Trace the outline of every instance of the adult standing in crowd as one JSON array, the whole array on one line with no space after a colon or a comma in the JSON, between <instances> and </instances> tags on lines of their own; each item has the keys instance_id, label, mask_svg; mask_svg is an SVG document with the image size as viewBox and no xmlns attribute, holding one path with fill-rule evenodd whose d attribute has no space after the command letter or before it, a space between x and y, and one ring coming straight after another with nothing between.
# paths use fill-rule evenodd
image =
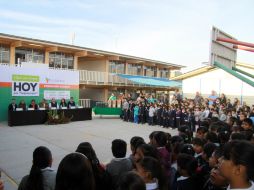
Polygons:
<instances>
[{"instance_id":1,"label":"adult standing in crowd","mask_svg":"<svg viewBox=\"0 0 254 190\"><path fill-rule=\"evenodd\" d=\"M110 101L112 101L116 100L116 96L114 94L113 92L109 98Z\"/></svg>"},{"instance_id":2,"label":"adult standing in crowd","mask_svg":"<svg viewBox=\"0 0 254 190\"><path fill-rule=\"evenodd\" d=\"M202 97L199 92L196 92L196 95L194 99L194 103L197 105L200 105L201 103Z\"/></svg>"},{"instance_id":3,"label":"adult standing in crowd","mask_svg":"<svg viewBox=\"0 0 254 190\"><path fill-rule=\"evenodd\" d=\"M127 100L125 99L123 99L123 104L122 108L124 116L124 118L123 116L124 121L128 121L128 114L129 104Z\"/></svg>"},{"instance_id":4,"label":"adult standing in crowd","mask_svg":"<svg viewBox=\"0 0 254 190\"><path fill-rule=\"evenodd\" d=\"M149 125L153 125L154 123L155 109L152 103L150 104L149 113L148 111L149 115L148 113L149 119L149 123L148 121Z\"/></svg>"},{"instance_id":5,"label":"adult standing in crowd","mask_svg":"<svg viewBox=\"0 0 254 190\"><path fill-rule=\"evenodd\" d=\"M175 92L176 99L178 102L178 103L182 102L182 96L179 91L179 89L176 89Z\"/></svg>"},{"instance_id":6,"label":"adult standing in crowd","mask_svg":"<svg viewBox=\"0 0 254 190\"><path fill-rule=\"evenodd\" d=\"M209 106L212 106L215 102L218 97L216 94L216 93L213 89L211 93L211 94L208 98L209 102Z\"/></svg>"}]
</instances>

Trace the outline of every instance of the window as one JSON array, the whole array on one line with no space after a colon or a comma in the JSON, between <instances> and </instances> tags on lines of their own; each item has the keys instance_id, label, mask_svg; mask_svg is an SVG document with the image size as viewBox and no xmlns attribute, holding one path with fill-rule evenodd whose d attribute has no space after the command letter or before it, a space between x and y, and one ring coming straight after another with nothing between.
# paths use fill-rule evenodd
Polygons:
<instances>
[{"instance_id":1,"label":"window","mask_svg":"<svg viewBox=\"0 0 254 190\"><path fill-rule=\"evenodd\" d=\"M0 63L3 64L10 64L10 48L7 46L0 44Z\"/></svg>"},{"instance_id":2,"label":"window","mask_svg":"<svg viewBox=\"0 0 254 190\"><path fill-rule=\"evenodd\" d=\"M146 76L155 77L156 75L156 68L152 66L145 66L144 69L144 76Z\"/></svg>"},{"instance_id":3,"label":"window","mask_svg":"<svg viewBox=\"0 0 254 190\"><path fill-rule=\"evenodd\" d=\"M128 74L133 75L141 75L141 69L142 69L141 65L135 64L128 64Z\"/></svg>"},{"instance_id":4,"label":"window","mask_svg":"<svg viewBox=\"0 0 254 190\"><path fill-rule=\"evenodd\" d=\"M125 64L121 62L114 61L110 61L109 64L109 72L111 73L115 73L124 74L125 72Z\"/></svg>"},{"instance_id":5,"label":"window","mask_svg":"<svg viewBox=\"0 0 254 190\"><path fill-rule=\"evenodd\" d=\"M17 48L16 51L16 57L21 59L19 60L22 62L27 62L40 63L44 63L44 52L40 50L30 49Z\"/></svg>"},{"instance_id":6,"label":"window","mask_svg":"<svg viewBox=\"0 0 254 190\"><path fill-rule=\"evenodd\" d=\"M159 69L160 77L163 78L169 78L169 70L165 68L163 69Z\"/></svg>"},{"instance_id":7,"label":"window","mask_svg":"<svg viewBox=\"0 0 254 190\"><path fill-rule=\"evenodd\" d=\"M17 57L15 58L21 62L25 62L40 63L44 63L44 52L42 50L30 49L20 48L16 48L15 52L16 56Z\"/></svg>"},{"instance_id":8,"label":"window","mask_svg":"<svg viewBox=\"0 0 254 190\"><path fill-rule=\"evenodd\" d=\"M49 67L54 68L73 69L74 67L74 59L73 55L60 52L53 52L49 54Z\"/></svg>"}]
</instances>

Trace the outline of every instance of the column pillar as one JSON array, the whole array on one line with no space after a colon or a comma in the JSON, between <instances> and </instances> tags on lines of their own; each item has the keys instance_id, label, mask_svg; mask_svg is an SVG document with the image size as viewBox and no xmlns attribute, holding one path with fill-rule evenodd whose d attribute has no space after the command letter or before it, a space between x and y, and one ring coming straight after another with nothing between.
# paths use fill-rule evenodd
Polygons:
<instances>
[{"instance_id":1,"label":"column pillar","mask_svg":"<svg viewBox=\"0 0 254 190\"><path fill-rule=\"evenodd\" d=\"M105 84L108 84L109 80L109 60L105 60Z\"/></svg>"},{"instance_id":2,"label":"column pillar","mask_svg":"<svg viewBox=\"0 0 254 190\"><path fill-rule=\"evenodd\" d=\"M104 94L104 102L107 102L108 100L108 89L105 89Z\"/></svg>"},{"instance_id":3,"label":"column pillar","mask_svg":"<svg viewBox=\"0 0 254 190\"><path fill-rule=\"evenodd\" d=\"M11 44L10 49L10 65L14 65L15 63L15 46L12 46Z\"/></svg>"},{"instance_id":4,"label":"column pillar","mask_svg":"<svg viewBox=\"0 0 254 190\"><path fill-rule=\"evenodd\" d=\"M78 56L74 55L74 70L78 70Z\"/></svg>"},{"instance_id":5,"label":"column pillar","mask_svg":"<svg viewBox=\"0 0 254 190\"><path fill-rule=\"evenodd\" d=\"M125 74L128 74L128 63L126 61L125 66Z\"/></svg>"},{"instance_id":6,"label":"column pillar","mask_svg":"<svg viewBox=\"0 0 254 190\"><path fill-rule=\"evenodd\" d=\"M45 64L48 64L49 66L49 51L45 50Z\"/></svg>"},{"instance_id":7,"label":"column pillar","mask_svg":"<svg viewBox=\"0 0 254 190\"><path fill-rule=\"evenodd\" d=\"M159 69L156 65L156 77L161 77L159 71Z\"/></svg>"},{"instance_id":8,"label":"column pillar","mask_svg":"<svg viewBox=\"0 0 254 190\"><path fill-rule=\"evenodd\" d=\"M144 76L145 72L144 74L144 65L141 65L141 76Z\"/></svg>"}]
</instances>

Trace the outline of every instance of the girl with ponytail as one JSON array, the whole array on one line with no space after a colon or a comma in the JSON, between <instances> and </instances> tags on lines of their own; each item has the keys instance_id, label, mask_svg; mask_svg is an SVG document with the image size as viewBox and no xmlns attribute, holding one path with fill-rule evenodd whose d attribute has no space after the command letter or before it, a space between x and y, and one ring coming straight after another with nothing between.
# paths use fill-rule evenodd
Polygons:
<instances>
[{"instance_id":1,"label":"girl with ponytail","mask_svg":"<svg viewBox=\"0 0 254 190\"><path fill-rule=\"evenodd\" d=\"M30 174L24 177L19 185L18 190L54 190L55 186L55 182L56 172L51 168L52 162L52 156L51 152L47 147L41 146L35 149L33 153L33 163L30 172Z\"/></svg>"}]
</instances>

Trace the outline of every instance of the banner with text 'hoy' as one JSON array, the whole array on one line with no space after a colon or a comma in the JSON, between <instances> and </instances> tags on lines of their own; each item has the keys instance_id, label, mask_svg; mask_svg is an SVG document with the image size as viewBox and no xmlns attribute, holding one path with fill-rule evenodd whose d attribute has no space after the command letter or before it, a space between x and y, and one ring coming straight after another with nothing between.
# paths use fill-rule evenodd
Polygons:
<instances>
[{"instance_id":1,"label":"banner with text 'hoy'","mask_svg":"<svg viewBox=\"0 0 254 190\"><path fill-rule=\"evenodd\" d=\"M39 81L40 77L39 76L29 75L19 75L15 74L13 75L12 76L12 96L39 96Z\"/></svg>"},{"instance_id":2,"label":"banner with text 'hoy'","mask_svg":"<svg viewBox=\"0 0 254 190\"><path fill-rule=\"evenodd\" d=\"M60 103L60 99L64 98L68 101L72 96L77 104L78 103L79 97L79 71L61 70L57 70L45 68L36 68L18 67L12 66L0 65L0 121L6 120L8 112L8 105L11 101L12 98L16 99L17 105L23 99L26 103L28 107L30 103L33 98L37 104L44 98L48 100L55 98Z\"/></svg>"}]
</instances>

